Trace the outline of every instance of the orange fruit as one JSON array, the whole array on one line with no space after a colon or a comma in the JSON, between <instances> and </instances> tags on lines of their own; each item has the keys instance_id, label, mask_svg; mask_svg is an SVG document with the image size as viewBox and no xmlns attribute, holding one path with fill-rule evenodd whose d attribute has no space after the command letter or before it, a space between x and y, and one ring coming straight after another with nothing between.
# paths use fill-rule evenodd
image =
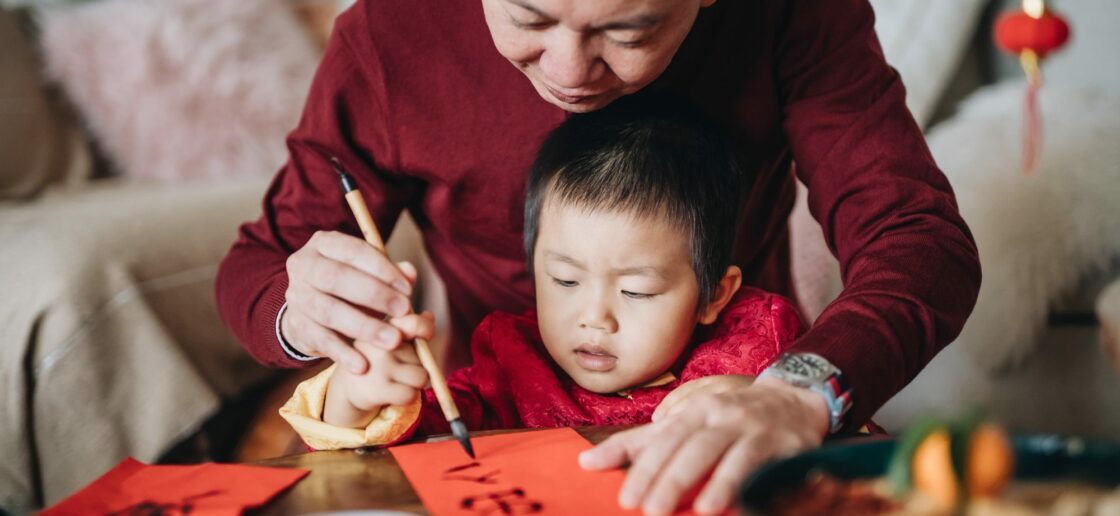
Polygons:
<instances>
[{"instance_id":1,"label":"orange fruit","mask_svg":"<svg viewBox=\"0 0 1120 516\"><path fill-rule=\"evenodd\" d=\"M967 456L966 481L970 497L975 498L997 497L1012 477L1014 468L1014 453L1003 428L991 423L980 424L972 433Z\"/></svg>"},{"instance_id":2,"label":"orange fruit","mask_svg":"<svg viewBox=\"0 0 1120 516\"><path fill-rule=\"evenodd\" d=\"M919 444L914 453L912 462L914 487L931 498L941 510L951 511L956 508L960 495L960 490L956 476L953 469L951 453L951 438L949 430L945 428L941 428L932 432Z\"/></svg>"}]
</instances>

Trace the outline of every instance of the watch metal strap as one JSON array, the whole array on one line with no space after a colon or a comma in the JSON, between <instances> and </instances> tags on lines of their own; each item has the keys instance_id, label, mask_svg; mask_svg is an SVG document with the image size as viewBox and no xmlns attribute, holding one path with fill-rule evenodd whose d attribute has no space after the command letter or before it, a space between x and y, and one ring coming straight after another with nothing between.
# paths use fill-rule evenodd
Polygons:
<instances>
[{"instance_id":1,"label":"watch metal strap","mask_svg":"<svg viewBox=\"0 0 1120 516\"><path fill-rule=\"evenodd\" d=\"M852 398L853 390L846 382L841 371L830 362L819 355L811 353L783 353L778 360L763 371L758 377L775 376L796 386L809 389L822 395L825 399L829 414L829 433L833 434L838 432L844 427L845 417L852 407ZM822 379L815 379L809 378L788 369L795 363L800 364L806 361L817 363L823 362L828 365L829 375ZM803 360L801 356L806 356L807 360Z\"/></svg>"}]
</instances>

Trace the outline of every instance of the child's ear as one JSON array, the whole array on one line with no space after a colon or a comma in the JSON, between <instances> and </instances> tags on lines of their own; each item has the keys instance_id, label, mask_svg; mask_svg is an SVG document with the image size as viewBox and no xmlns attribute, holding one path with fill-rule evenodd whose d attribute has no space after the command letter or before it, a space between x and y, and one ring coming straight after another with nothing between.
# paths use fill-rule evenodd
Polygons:
<instances>
[{"instance_id":1,"label":"child's ear","mask_svg":"<svg viewBox=\"0 0 1120 516\"><path fill-rule=\"evenodd\" d=\"M718 283L710 301L701 310L698 323L705 325L713 323L741 286L742 280L742 274L740 269L736 266L732 265L727 270Z\"/></svg>"}]
</instances>

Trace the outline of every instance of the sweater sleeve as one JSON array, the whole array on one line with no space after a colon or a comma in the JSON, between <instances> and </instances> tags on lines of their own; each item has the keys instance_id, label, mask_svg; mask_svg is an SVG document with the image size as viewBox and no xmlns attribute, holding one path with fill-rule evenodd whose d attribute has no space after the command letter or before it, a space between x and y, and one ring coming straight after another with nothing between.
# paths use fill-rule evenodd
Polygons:
<instances>
[{"instance_id":1,"label":"sweater sleeve","mask_svg":"<svg viewBox=\"0 0 1120 516\"><path fill-rule=\"evenodd\" d=\"M384 104L384 91L377 55L364 45L360 57L347 41L347 27L361 22L354 16L342 15L315 75L299 125L287 138L288 160L276 175L264 197L260 219L241 225L237 239L221 264L216 280L216 295L221 318L255 359L263 364L278 367L301 367L307 364L290 358L281 348L276 335L277 314L285 300L288 278L285 266L287 257L306 244L316 231L338 231L361 235L343 199L337 176L329 166L329 159L336 156L358 182L376 223L386 240L403 207L416 195L417 186L386 171L396 170Z\"/></svg>"},{"instance_id":2,"label":"sweater sleeve","mask_svg":"<svg viewBox=\"0 0 1120 516\"><path fill-rule=\"evenodd\" d=\"M840 368L855 391L849 428L859 428L892 396L910 382L931 359L959 333L977 298L981 275L977 251L969 230L961 217L949 183L932 158L920 130L905 105L905 90L897 73L885 61L874 30L874 15L867 0L803 0L785 2L784 23L777 40L777 81L782 85L783 127L789 139L799 178L808 186L810 211L822 227L830 249L840 262L844 290L791 350L819 353Z\"/></svg>"}]
</instances>

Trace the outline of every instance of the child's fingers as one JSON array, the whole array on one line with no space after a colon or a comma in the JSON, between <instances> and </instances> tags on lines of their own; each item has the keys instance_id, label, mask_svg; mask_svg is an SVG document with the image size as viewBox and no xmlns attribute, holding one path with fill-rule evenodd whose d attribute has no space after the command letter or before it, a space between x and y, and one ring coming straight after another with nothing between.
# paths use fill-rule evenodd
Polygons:
<instances>
[{"instance_id":1,"label":"child's fingers","mask_svg":"<svg viewBox=\"0 0 1120 516\"><path fill-rule=\"evenodd\" d=\"M393 382L411 387L417 389L422 389L428 382L429 378L425 369L421 365L407 364L399 364L390 371L390 378Z\"/></svg>"},{"instance_id":2,"label":"child's fingers","mask_svg":"<svg viewBox=\"0 0 1120 516\"><path fill-rule=\"evenodd\" d=\"M361 353L370 364L372 370L376 362L383 362L394 354L397 350L387 350L382 348L380 344L375 344L370 341L360 340L356 340L353 344L354 349ZM412 346L403 346L407 348Z\"/></svg>"},{"instance_id":3,"label":"child's fingers","mask_svg":"<svg viewBox=\"0 0 1120 516\"><path fill-rule=\"evenodd\" d=\"M364 355L369 364L369 368L366 374L362 375L364 383L373 382L390 382L390 371L398 361L393 357L397 350L385 350L378 345L367 341L354 341L354 348ZM411 345L405 345L404 348L411 348Z\"/></svg>"},{"instance_id":4,"label":"child's fingers","mask_svg":"<svg viewBox=\"0 0 1120 516\"><path fill-rule=\"evenodd\" d=\"M386 404L398 406L404 406L413 402L419 396L419 389L398 383L389 383L380 390L379 396Z\"/></svg>"},{"instance_id":5,"label":"child's fingers","mask_svg":"<svg viewBox=\"0 0 1120 516\"><path fill-rule=\"evenodd\" d=\"M414 346L410 343L406 345L398 348L392 351L391 355L399 364L407 364L420 365L421 363Z\"/></svg>"}]
</instances>

